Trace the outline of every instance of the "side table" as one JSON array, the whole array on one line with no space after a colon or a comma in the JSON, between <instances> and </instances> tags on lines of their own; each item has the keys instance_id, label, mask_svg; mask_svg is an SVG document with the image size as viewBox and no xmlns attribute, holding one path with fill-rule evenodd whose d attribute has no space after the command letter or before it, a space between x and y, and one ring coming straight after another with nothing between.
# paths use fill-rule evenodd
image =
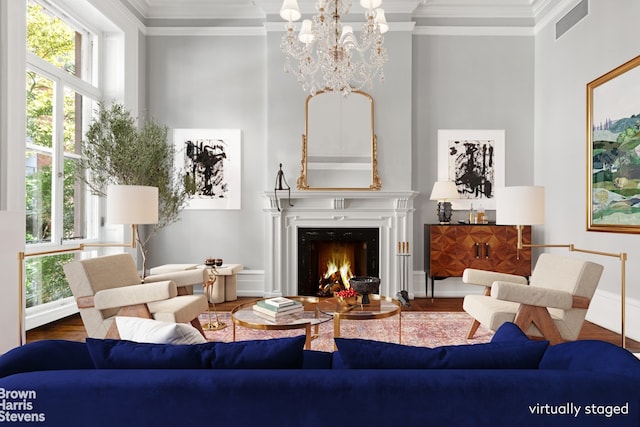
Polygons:
<instances>
[{"instance_id":1,"label":"side table","mask_svg":"<svg viewBox=\"0 0 640 427\"><path fill-rule=\"evenodd\" d=\"M243 265L239 264L222 264L224 265L214 267L217 280L215 284L209 288L209 301L215 303L221 303L225 301L233 301L237 300L237 273L243 270ZM202 265L198 268L205 268L209 269L210 267Z\"/></svg>"}]
</instances>

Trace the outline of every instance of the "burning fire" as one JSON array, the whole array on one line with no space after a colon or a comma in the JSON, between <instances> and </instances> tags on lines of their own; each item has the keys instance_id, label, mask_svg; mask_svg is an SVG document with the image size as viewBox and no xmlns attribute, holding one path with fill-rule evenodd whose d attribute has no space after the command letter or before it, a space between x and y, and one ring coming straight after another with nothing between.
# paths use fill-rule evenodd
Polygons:
<instances>
[{"instance_id":1,"label":"burning fire","mask_svg":"<svg viewBox=\"0 0 640 427\"><path fill-rule=\"evenodd\" d=\"M319 294L325 296L330 295L342 289L347 289L350 287L349 280L353 275L351 269L351 262L345 257L340 261L338 261L334 258L328 261L326 271L320 279Z\"/></svg>"},{"instance_id":2,"label":"burning fire","mask_svg":"<svg viewBox=\"0 0 640 427\"><path fill-rule=\"evenodd\" d=\"M344 261L339 265L333 261L330 261L327 265L327 271L324 276L325 279L328 278L337 273L339 273L340 277L345 288L349 288L349 278L353 276L351 270L351 266L349 261Z\"/></svg>"}]
</instances>

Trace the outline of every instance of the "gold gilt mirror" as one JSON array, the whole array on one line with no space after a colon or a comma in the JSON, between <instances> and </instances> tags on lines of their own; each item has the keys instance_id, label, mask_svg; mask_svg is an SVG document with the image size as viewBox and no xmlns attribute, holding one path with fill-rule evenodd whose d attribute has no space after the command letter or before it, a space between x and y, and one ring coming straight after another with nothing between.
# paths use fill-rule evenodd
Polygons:
<instances>
[{"instance_id":1,"label":"gold gilt mirror","mask_svg":"<svg viewBox=\"0 0 640 427\"><path fill-rule=\"evenodd\" d=\"M345 97L340 92L320 91L316 95L307 97L305 107L306 118L305 131L302 137L302 150L301 173L297 181L297 188L303 190L380 190L381 184L377 169L376 146L376 136L374 130L374 103L372 97L365 92L355 91Z\"/></svg>"}]
</instances>

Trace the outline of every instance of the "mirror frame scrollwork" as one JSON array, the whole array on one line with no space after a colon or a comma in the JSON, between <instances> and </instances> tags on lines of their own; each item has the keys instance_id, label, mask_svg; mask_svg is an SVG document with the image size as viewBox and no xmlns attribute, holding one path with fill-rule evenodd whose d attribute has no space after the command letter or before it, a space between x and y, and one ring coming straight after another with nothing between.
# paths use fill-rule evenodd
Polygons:
<instances>
[{"instance_id":1,"label":"mirror frame scrollwork","mask_svg":"<svg viewBox=\"0 0 640 427\"><path fill-rule=\"evenodd\" d=\"M302 190L381 190L381 181L378 173L377 150L377 137L374 131L374 103L373 99L368 93L361 91L354 91L348 96L365 96L370 106L370 113L365 115L371 118L369 124L367 119L361 126L367 126L367 131L370 128L371 141L370 148L366 148L366 156L370 155L371 162L370 167L371 180L368 186L351 186L347 185L343 186L309 186L309 142L310 102L323 94L334 94L329 90L324 91L320 91L313 96L309 95L306 100L305 105L305 132L302 136L302 147L301 170L299 178L297 180L297 189ZM326 119L328 126L334 125L332 118L320 117L315 119L322 121ZM368 166L364 168L369 172Z\"/></svg>"}]
</instances>

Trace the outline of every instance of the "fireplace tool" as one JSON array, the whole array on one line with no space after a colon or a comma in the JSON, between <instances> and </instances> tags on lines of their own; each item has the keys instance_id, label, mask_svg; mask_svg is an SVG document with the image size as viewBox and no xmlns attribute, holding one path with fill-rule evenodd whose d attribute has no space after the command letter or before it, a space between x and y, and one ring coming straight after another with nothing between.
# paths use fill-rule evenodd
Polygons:
<instances>
[{"instance_id":1,"label":"fireplace tool","mask_svg":"<svg viewBox=\"0 0 640 427\"><path fill-rule=\"evenodd\" d=\"M220 321L218 317L217 311L215 307L215 303L210 299L212 288L217 280L216 270L214 266L209 267L209 280L203 284L204 286L208 304L207 312L208 314L208 323L203 326L203 330L208 331L213 331L220 330L226 327L225 323ZM215 322L212 322L211 310L211 306L213 306L214 316L215 314Z\"/></svg>"},{"instance_id":2,"label":"fireplace tool","mask_svg":"<svg viewBox=\"0 0 640 427\"><path fill-rule=\"evenodd\" d=\"M396 293L396 297L402 304L404 306L410 306L409 299L407 290L406 290L409 278L409 268L408 257L410 257L409 242L405 241L401 242L399 240L398 245L398 252L397 254L399 262L399 273L400 283L402 290Z\"/></svg>"}]
</instances>

